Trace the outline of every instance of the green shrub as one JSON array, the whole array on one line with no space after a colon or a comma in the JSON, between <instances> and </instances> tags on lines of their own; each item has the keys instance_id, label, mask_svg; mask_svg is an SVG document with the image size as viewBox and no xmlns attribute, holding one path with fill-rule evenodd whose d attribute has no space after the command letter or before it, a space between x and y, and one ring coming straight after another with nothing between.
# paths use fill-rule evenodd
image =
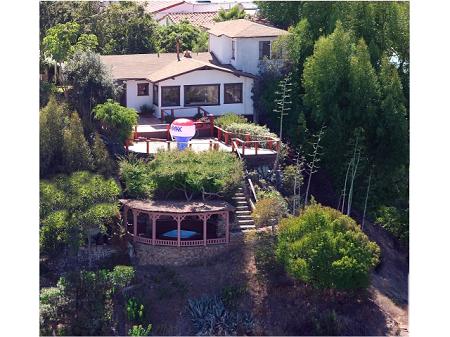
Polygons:
<instances>
[{"instance_id":1,"label":"green shrub","mask_svg":"<svg viewBox=\"0 0 450 337\"><path fill-rule=\"evenodd\" d=\"M145 114L152 114L154 113L154 109L153 106L147 105L149 104L145 104L140 107L140 113Z\"/></svg>"},{"instance_id":2,"label":"green shrub","mask_svg":"<svg viewBox=\"0 0 450 337\"><path fill-rule=\"evenodd\" d=\"M129 329L128 334L130 336L150 336L152 328L152 324L148 324L147 328L143 328L143 326L141 325L133 325L131 329Z\"/></svg>"},{"instance_id":3,"label":"green shrub","mask_svg":"<svg viewBox=\"0 0 450 337\"><path fill-rule=\"evenodd\" d=\"M120 163L120 175L128 195L135 197L148 198L154 194L161 198L178 197L188 200L197 197L208 198L209 196L229 198L238 189L243 177L242 162L230 153L218 151L196 152L185 150L183 151L175 151L159 152L155 159L149 162L134 159L130 160L123 158Z\"/></svg>"},{"instance_id":4,"label":"green shrub","mask_svg":"<svg viewBox=\"0 0 450 337\"><path fill-rule=\"evenodd\" d=\"M409 244L409 210L403 210L393 207L382 206L377 212L377 216L375 222L387 230L397 238L399 239L402 244L407 245Z\"/></svg>"},{"instance_id":5,"label":"green shrub","mask_svg":"<svg viewBox=\"0 0 450 337\"><path fill-rule=\"evenodd\" d=\"M370 271L379 261L380 250L376 243L369 241L367 237L360 229L354 220L334 209L317 204L307 207L301 216L283 219L280 224L276 254L278 259L285 267L288 273L294 277L319 288L353 289L368 287Z\"/></svg>"},{"instance_id":6,"label":"green shrub","mask_svg":"<svg viewBox=\"0 0 450 337\"><path fill-rule=\"evenodd\" d=\"M283 192L287 195L294 195L295 193L294 192L298 193L298 191L302 185L303 183L303 177L301 173L300 175L299 168L295 165L287 165L282 171L282 180Z\"/></svg>"},{"instance_id":7,"label":"green shrub","mask_svg":"<svg viewBox=\"0 0 450 337\"><path fill-rule=\"evenodd\" d=\"M136 125L138 121L138 115L135 109L123 107L118 102L108 99L105 103L96 105L93 111L95 119L100 121L102 125L102 132L113 140L122 143L129 138L133 129L134 125Z\"/></svg>"},{"instance_id":8,"label":"green shrub","mask_svg":"<svg viewBox=\"0 0 450 337\"><path fill-rule=\"evenodd\" d=\"M224 129L229 125L235 123L243 124L248 123L248 121L244 116L229 112L215 119L214 124L219 127Z\"/></svg>"},{"instance_id":9,"label":"green shrub","mask_svg":"<svg viewBox=\"0 0 450 337\"><path fill-rule=\"evenodd\" d=\"M268 197L259 200L256 202L255 209L252 214L256 227L273 226L279 222L283 216L287 215L287 205L285 201L281 198Z\"/></svg>"},{"instance_id":10,"label":"green shrub","mask_svg":"<svg viewBox=\"0 0 450 337\"><path fill-rule=\"evenodd\" d=\"M129 322L136 323L142 323L142 322L144 315L144 306L142 303L138 303L137 299L135 298L130 298L129 300L128 298L126 309L127 315Z\"/></svg>"},{"instance_id":11,"label":"green shrub","mask_svg":"<svg viewBox=\"0 0 450 337\"><path fill-rule=\"evenodd\" d=\"M114 167L114 163L111 159L107 149L103 141L98 133L95 134L91 150L93 159L93 165L95 172L102 174L104 176L111 176L113 172Z\"/></svg>"},{"instance_id":12,"label":"green shrub","mask_svg":"<svg viewBox=\"0 0 450 337\"><path fill-rule=\"evenodd\" d=\"M232 123L228 125L223 129L232 133L234 137L237 137L244 140L245 139L245 135L249 134L252 141L253 140L264 140L268 137L277 138L279 137L275 134L270 132L270 131L266 126L262 126L250 123Z\"/></svg>"}]
</instances>

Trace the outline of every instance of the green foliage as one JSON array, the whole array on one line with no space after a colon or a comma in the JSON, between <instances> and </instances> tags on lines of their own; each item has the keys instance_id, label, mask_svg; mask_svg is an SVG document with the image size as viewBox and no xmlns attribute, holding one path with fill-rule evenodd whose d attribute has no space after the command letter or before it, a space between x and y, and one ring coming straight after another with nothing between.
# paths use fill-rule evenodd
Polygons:
<instances>
[{"instance_id":1,"label":"green foliage","mask_svg":"<svg viewBox=\"0 0 450 337\"><path fill-rule=\"evenodd\" d=\"M214 19L215 22L219 22L231 20L244 19L246 16L245 11L240 4L237 4L228 10L226 10L222 8L217 12L217 16Z\"/></svg>"},{"instance_id":2,"label":"green foliage","mask_svg":"<svg viewBox=\"0 0 450 337\"><path fill-rule=\"evenodd\" d=\"M140 107L140 112L143 114L154 114L154 110L153 106L147 105L149 104L145 104Z\"/></svg>"},{"instance_id":3,"label":"green foliage","mask_svg":"<svg viewBox=\"0 0 450 337\"><path fill-rule=\"evenodd\" d=\"M68 82L71 86L69 100L77 109L83 120L85 127L90 127L91 119L91 114L92 108L96 105L104 102L109 98L115 98L120 92L118 85L114 83L110 72L106 66L101 62L99 55L89 51L83 52L78 50L74 54L68 61L64 68L64 74Z\"/></svg>"},{"instance_id":4,"label":"green foliage","mask_svg":"<svg viewBox=\"0 0 450 337\"><path fill-rule=\"evenodd\" d=\"M61 164L62 158L62 149L61 145L63 142L63 131L67 123L68 115L63 105L58 102L53 95L46 106L40 110L39 130L40 134L39 140L40 146L40 171L41 175L46 175L44 174L55 172Z\"/></svg>"},{"instance_id":5,"label":"green foliage","mask_svg":"<svg viewBox=\"0 0 450 337\"><path fill-rule=\"evenodd\" d=\"M84 52L89 51L95 51L97 48L98 44L98 40L96 35L92 34L81 34L78 39L77 42L74 47L74 51L77 50Z\"/></svg>"},{"instance_id":6,"label":"green foliage","mask_svg":"<svg viewBox=\"0 0 450 337\"><path fill-rule=\"evenodd\" d=\"M40 215L41 219L40 240L40 245L43 253L56 254L63 248L67 247L78 248L82 234L94 228L105 231L106 227L118 214L118 206L117 199L121 190L113 179L106 179L99 175L81 171L68 176L60 175L49 181L40 181Z\"/></svg>"},{"instance_id":7,"label":"green foliage","mask_svg":"<svg viewBox=\"0 0 450 337\"><path fill-rule=\"evenodd\" d=\"M278 136L270 131L267 127L251 123L230 123L232 124L225 125L224 128L227 131L232 133L233 137L237 137L245 140L245 135L249 134L252 141L253 140L264 140L268 137L278 138Z\"/></svg>"},{"instance_id":8,"label":"green foliage","mask_svg":"<svg viewBox=\"0 0 450 337\"><path fill-rule=\"evenodd\" d=\"M278 260L282 262L289 274L296 278L319 288L333 288L345 290L367 287L369 283L369 277L371 269L376 266L379 260L380 251L376 243L369 241L367 237L360 229L354 220L334 209L317 204L313 204L305 209L301 216L288 218L281 221L276 252Z\"/></svg>"},{"instance_id":9,"label":"green foliage","mask_svg":"<svg viewBox=\"0 0 450 337\"><path fill-rule=\"evenodd\" d=\"M143 199L148 198L152 198L154 191L156 187L152 179L149 171L147 162L142 159L131 157L127 158L122 158L119 162L119 172L121 180L124 182L125 187L124 191L129 197L134 198Z\"/></svg>"},{"instance_id":10,"label":"green foliage","mask_svg":"<svg viewBox=\"0 0 450 337\"><path fill-rule=\"evenodd\" d=\"M115 291L119 289L124 288L131 283L135 275L135 271L134 271L133 267L129 266L118 265L113 268L113 270L109 273L110 281L112 286L112 290Z\"/></svg>"},{"instance_id":11,"label":"green foliage","mask_svg":"<svg viewBox=\"0 0 450 337\"><path fill-rule=\"evenodd\" d=\"M134 125L137 125L138 117L137 111L134 109L121 106L118 102L108 99L106 103L97 105L93 110L95 119L100 121L102 126L102 132L110 138L118 142L122 143L129 138L133 129Z\"/></svg>"},{"instance_id":12,"label":"green foliage","mask_svg":"<svg viewBox=\"0 0 450 337\"><path fill-rule=\"evenodd\" d=\"M393 207L381 206L377 212L375 223L376 223L386 229L397 238L399 239L402 244L408 246L409 242L409 209L404 210Z\"/></svg>"},{"instance_id":13,"label":"green foliage","mask_svg":"<svg viewBox=\"0 0 450 337\"><path fill-rule=\"evenodd\" d=\"M42 221L41 225L39 241L41 253L49 255L54 255L59 252L63 251L70 239L70 232L71 230L70 225L67 221L68 216L68 212L64 210L59 210L51 213Z\"/></svg>"},{"instance_id":14,"label":"green foliage","mask_svg":"<svg viewBox=\"0 0 450 337\"><path fill-rule=\"evenodd\" d=\"M276 225L280 220L284 216L288 214L287 205L286 201L282 198L274 197L267 197L260 199L256 202L255 209L252 213L253 218L257 227L272 226Z\"/></svg>"},{"instance_id":15,"label":"green foliage","mask_svg":"<svg viewBox=\"0 0 450 337\"><path fill-rule=\"evenodd\" d=\"M284 275L283 271L283 267L280 263L276 258L275 252L276 246L276 237L269 232L263 231L256 233L255 256L255 265L257 269L257 276L265 280L272 282L276 280L280 277Z\"/></svg>"},{"instance_id":16,"label":"green foliage","mask_svg":"<svg viewBox=\"0 0 450 337\"><path fill-rule=\"evenodd\" d=\"M260 16L267 18L271 22L277 26L281 28L286 29L291 25L299 20L300 15L300 11L302 4L301 2L293 1L255 1L258 7Z\"/></svg>"},{"instance_id":17,"label":"green foliage","mask_svg":"<svg viewBox=\"0 0 450 337\"><path fill-rule=\"evenodd\" d=\"M236 113L229 112L215 119L214 124L219 127L224 129L231 124L236 123L240 124L244 124L248 123L248 121L244 116L235 114Z\"/></svg>"},{"instance_id":18,"label":"green foliage","mask_svg":"<svg viewBox=\"0 0 450 337\"><path fill-rule=\"evenodd\" d=\"M282 184L285 195L292 195L296 194L301 187L303 183L303 175L300 173L299 168L297 165L289 165L285 167L284 167L282 171Z\"/></svg>"},{"instance_id":19,"label":"green foliage","mask_svg":"<svg viewBox=\"0 0 450 337\"><path fill-rule=\"evenodd\" d=\"M127 302L126 309L128 320L133 323L141 323L144 316L144 306L142 303L138 303L137 299L135 298L129 298Z\"/></svg>"},{"instance_id":20,"label":"green foliage","mask_svg":"<svg viewBox=\"0 0 450 337\"><path fill-rule=\"evenodd\" d=\"M63 171L67 173L82 170L91 170L93 167L93 160L89 145L84 136L84 132L83 127L77 113L72 113L67 126L63 132L63 143L62 147L63 155L62 157Z\"/></svg>"},{"instance_id":21,"label":"green foliage","mask_svg":"<svg viewBox=\"0 0 450 337\"><path fill-rule=\"evenodd\" d=\"M93 159L93 165L95 172L96 172L105 176L111 176L113 172L114 167L114 163L111 159L107 149L103 141L98 133L95 134L91 150Z\"/></svg>"},{"instance_id":22,"label":"green foliage","mask_svg":"<svg viewBox=\"0 0 450 337\"><path fill-rule=\"evenodd\" d=\"M157 24L153 19L150 13L147 13L142 4L134 2L127 1L125 2L119 2L108 5L105 11L102 11L99 17L96 31L98 32L101 54L126 54L149 53L155 52Z\"/></svg>"},{"instance_id":23,"label":"green foliage","mask_svg":"<svg viewBox=\"0 0 450 337\"><path fill-rule=\"evenodd\" d=\"M175 24L159 26L158 31L158 41L160 48L160 52L176 52L176 39L179 38L180 48L180 52L188 50L198 52L204 52L208 50L208 44L207 33L203 31L199 28L191 24L187 21L182 21L182 22Z\"/></svg>"},{"instance_id":24,"label":"green foliage","mask_svg":"<svg viewBox=\"0 0 450 337\"><path fill-rule=\"evenodd\" d=\"M39 92L39 104L40 108L41 108L47 105L50 99L50 97L55 95L57 90L55 84L44 81L40 81L39 86L40 91Z\"/></svg>"},{"instance_id":25,"label":"green foliage","mask_svg":"<svg viewBox=\"0 0 450 337\"><path fill-rule=\"evenodd\" d=\"M128 335L131 336L149 336L151 335L152 325L150 324L148 324L147 328L143 328L143 326L141 325L133 325L131 329L128 331Z\"/></svg>"},{"instance_id":26,"label":"green foliage","mask_svg":"<svg viewBox=\"0 0 450 337\"><path fill-rule=\"evenodd\" d=\"M195 331L195 335L209 336L247 335L251 333L254 326L254 322L251 313L231 311L226 308L222 300L217 296L207 297L209 296L204 296L197 299L189 299L187 309L190 315Z\"/></svg>"},{"instance_id":27,"label":"green foliage","mask_svg":"<svg viewBox=\"0 0 450 337\"><path fill-rule=\"evenodd\" d=\"M40 298L40 326L41 334L46 335L50 335L54 332L58 332L58 327L63 326L65 335L113 335L113 331L116 331L112 317L114 309L114 296L119 296L121 290L131 283L134 273L134 268L127 266L116 266L113 271L106 270L71 272L65 277L60 278L55 288L45 288L41 289ZM126 275L121 282L114 283L115 275L118 269L122 275L124 270Z\"/></svg>"},{"instance_id":28,"label":"green foliage","mask_svg":"<svg viewBox=\"0 0 450 337\"><path fill-rule=\"evenodd\" d=\"M188 150L182 151L173 151L159 152L155 159L147 163L141 160L125 159L120 160L120 175L125 185L125 190L130 197L139 198L151 198L153 190L160 198L165 198L178 192L178 195L190 200L194 197L208 198L209 194L225 197L231 197L239 185L243 175L241 162L234 156L228 153L219 151L211 151L198 153Z\"/></svg>"},{"instance_id":29,"label":"green foliage","mask_svg":"<svg viewBox=\"0 0 450 337\"><path fill-rule=\"evenodd\" d=\"M79 36L80 27L78 23L74 22L68 22L64 24L60 23L51 28L47 30L46 34L43 40L43 45L44 55L51 58L57 62L60 63L67 60L67 59L74 51L74 47L77 42L78 34Z\"/></svg>"}]
</instances>

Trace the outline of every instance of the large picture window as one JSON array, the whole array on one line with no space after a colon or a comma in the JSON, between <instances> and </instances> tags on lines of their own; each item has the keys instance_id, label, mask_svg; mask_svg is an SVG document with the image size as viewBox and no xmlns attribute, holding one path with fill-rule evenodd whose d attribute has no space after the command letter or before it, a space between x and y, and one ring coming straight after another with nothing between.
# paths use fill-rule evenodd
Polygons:
<instances>
[{"instance_id":1,"label":"large picture window","mask_svg":"<svg viewBox=\"0 0 450 337\"><path fill-rule=\"evenodd\" d=\"M220 84L214 84L212 85L188 85L184 86L184 102L185 106L215 105L220 105Z\"/></svg>"},{"instance_id":2,"label":"large picture window","mask_svg":"<svg viewBox=\"0 0 450 337\"><path fill-rule=\"evenodd\" d=\"M242 103L243 89L243 84L241 83L233 83L231 84L224 84L224 104Z\"/></svg>"},{"instance_id":3,"label":"large picture window","mask_svg":"<svg viewBox=\"0 0 450 337\"><path fill-rule=\"evenodd\" d=\"M138 83L137 86L137 95L140 96L148 96L149 94L149 84L147 83Z\"/></svg>"},{"instance_id":4,"label":"large picture window","mask_svg":"<svg viewBox=\"0 0 450 337\"><path fill-rule=\"evenodd\" d=\"M153 104L157 106L158 106L159 102L158 101L158 87L157 85L153 85Z\"/></svg>"},{"instance_id":5,"label":"large picture window","mask_svg":"<svg viewBox=\"0 0 450 337\"><path fill-rule=\"evenodd\" d=\"M161 87L161 105L162 107L175 106L179 106L180 104L180 86L164 86L166 87Z\"/></svg>"},{"instance_id":6,"label":"large picture window","mask_svg":"<svg viewBox=\"0 0 450 337\"><path fill-rule=\"evenodd\" d=\"M265 57L267 57L269 60L270 58L270 41L259 41L259 59L261 60Z\"/></svg>"}]
</instances>

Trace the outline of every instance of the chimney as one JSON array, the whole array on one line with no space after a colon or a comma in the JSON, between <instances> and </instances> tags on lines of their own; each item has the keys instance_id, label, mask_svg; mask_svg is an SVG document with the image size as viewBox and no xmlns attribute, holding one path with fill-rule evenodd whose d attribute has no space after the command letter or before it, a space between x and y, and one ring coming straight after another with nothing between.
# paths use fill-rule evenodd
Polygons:
<instances>
[{"instance_id":1,"label":"chimney","mask_svg":"<svg viewBox=\"0 0 450 337\"><path fill-rule=\"evenodd\" d=\"M177 36L176 39L176 46L177 60L180 61L180 57L179 52L180 54L180 49L179 36Z\"/></svg>"}]
</instances>

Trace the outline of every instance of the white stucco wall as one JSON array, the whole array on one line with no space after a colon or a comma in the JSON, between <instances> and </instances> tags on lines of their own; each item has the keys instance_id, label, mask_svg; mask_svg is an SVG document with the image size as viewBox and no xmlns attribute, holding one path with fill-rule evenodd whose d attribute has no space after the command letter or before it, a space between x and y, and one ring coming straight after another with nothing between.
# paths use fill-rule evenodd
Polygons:
<instances>
[{"instance_id":1,"label":"white stucco wall","mask_svg":"<svg viewBox=\"0 0 450 337\"><path fill-rule=\"evenodd\" d=\"M134 108L139 112L142 105L146 104L152 107L153 101L152 95L153 91L152 83L142 80L137 81L135 80L126 80L127 88L127 107ZM149 96L137 96L137 83L149 83Z\"/></svg>"},{"instance_id":2,"label":"white stucco wall","mask_svg":"<svg viewBox=\"0 0 450 337\"><path fill-rule=\"evenodd\" d=\"M239 70L257 75L259 74L259 41L275 41L277 37L247 38L233 38L233 39L223 35L219 37L209 33L209 49L218 59L222 64L230 64L234 67ZM232 40L235 40L235 59L232 59Z\"/></svg>"},{"instance_id":3,"label":"white stucco wall","mask_svg":"<svg viewBox=\"0 0 450 337\"><path fill-rule=\"evenodd\" d=\"M214 53L214 54L222 64L231 64L232 50L232 39L228 37L223 35L219 37L209 33L209 50Z\"/></svg>"},{"instance_id":4,"label":"white stucco wall","mask_svg":"<svg viewBox=\"0 0 450 337\"><path fill-rule=\"evenodd\" d=\"M236 38L236 58L231 64L237 69L257 75L260 72L258 67L260 62L259 57L259 41L270 41L272 42L276 40L276 37L265 37L261 38Z\"/></svg>"},{"instance_id":5,"label":"white stucco wall","mask_svg":"<svg viewBox=\"0 0 450 337\"><path fill-rule=\"evenodd\" d=\"M216 70L199 70L157 83L159 87L159 97L161 94L161 87L166 86L180 86L180 106L170 107L161 107L161 98L159 101L160 105L156 110L156 115L161 116L161 108L164 109L177 108L184 107L184 85L209 84L220 84L220 105L208 106L202 106L207 112L216 115L222 115L228 112L233 112L237 114L249 115L253 115L253 103L252 96L253 80L254 79L242 76L238 77L232 74ZM243 102L234 104L224 104L224 83L243 83ZM197 107L190 107L186 109L174 111L177 117L191 117L197 113Z\"/></svg>"}]
</instances>

